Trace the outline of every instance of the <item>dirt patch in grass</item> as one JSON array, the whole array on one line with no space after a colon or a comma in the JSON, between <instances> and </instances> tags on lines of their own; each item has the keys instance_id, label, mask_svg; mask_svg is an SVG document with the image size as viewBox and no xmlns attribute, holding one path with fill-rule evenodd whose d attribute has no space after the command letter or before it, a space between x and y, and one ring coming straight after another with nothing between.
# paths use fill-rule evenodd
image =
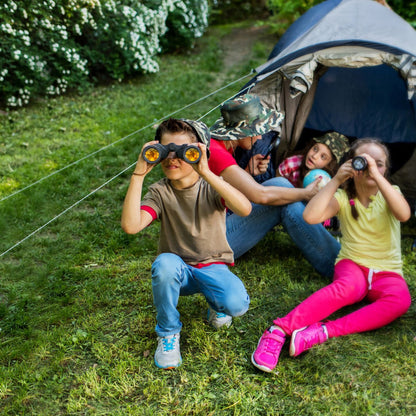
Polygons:
<instances>
[{"instance_id":1,"label":"dirt patch in grass","mask_svg":"<svg viewBox=\"0 0 416 416\"><path fill-rule=\"evenodd\" d=\"M276 36L269 33L267 26L252 26L250 27L234 28L231 32L222 38L221 43L221 48L223 52L223 59L224 71L227 71L235 67L242 65L245 61L249 61L251 59L253 52L253 47L255 43L267 39L268 39L270 43L270 38Z\"/></svg>"}]
</instances>

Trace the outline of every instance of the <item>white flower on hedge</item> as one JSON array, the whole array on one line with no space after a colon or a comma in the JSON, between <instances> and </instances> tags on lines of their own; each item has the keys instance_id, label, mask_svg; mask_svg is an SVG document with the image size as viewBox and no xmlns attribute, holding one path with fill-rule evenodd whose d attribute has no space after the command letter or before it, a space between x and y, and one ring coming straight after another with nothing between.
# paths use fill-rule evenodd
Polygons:
<instances>
[{"instance_id":1,"label":"white flower on hedge","mask_svg":"<svg viewBox=\"0 0 416 416\"><path fill-rule=\"evenodd\" d=\"M9 23L4 23L0 25L1 30L4 32L14 36L16 33L16 32Z\"/></svg>"},{"instance_id":2,"label":"white flower on hedge","mask_svg":"<svg viewBox=\"0 0 416 416\"><path fill-rule=\"evenodd\" d=\"M154 9L147 7L139 0L67 0L63 2L56 0L37 0L34 7L27 11L23 10L21 16L31 21L27 31L19 30L17 37L14 28L15 22L0 23L0 35L14 36L8 49L15 60L14 64L18 73L26 73L26 79L22 78L14 87L6 86L10 92L10 105L16 106L21 105L29 99L29 93L19 93L17 89L30 85L34 94L47 90L49 95L59 95L69 87L84 83L88 74L89 61L81 57L81 47L75 39L71 39L69 33L81 36L84 32L84 25L95 37L106 31L110 43L109 48L116 47L119 58L129 63L127 67L129 72L156 72L159 68L155 57L161 50L160 41L167 29L166 23L170 13L176 12L183 23L186 36L195 37L201 36L207 25L208 7L207 0L158 0L158 4ZM16 4L16 0L8 0L0 5L0 10L10 10ZM114 68L109 60L106 64L109 73ZM26 46L24 55L20 50L22 45ZM59 74L54 71L61 67ZM50 53L44 45L49 45ZM23 27L17 22L16 27ZM12 82L7 77L5 82ZM35 55L39 49L39 56ZM67 62L62 64L62 59ZM5 80L5 75L0 76Z\"/></svg>"},{"instance_id":3,"label":"white flower on hedge","mask_svg":"<svg viewBox=\"0 0 416 416\"><path fill-rule=\"evenodd\" d=\"M52 27L52 26L51 22L47 19L42 19L40 22L41 26L45 28L46 29L51 29Z\"/></svg>"},{"instance_id":4,"label":"white flower on hedge","mask_svg":"<svg viewBox=\"0 0 416 416\"><path fill-rule=\"evenodd\" d=\"M13 1L9 1L9 7L12 12L13 12L17 10L17 6L15 2Z\"/></svg>"},{"instance_id":5,"label":"white flower on hedge","mask_svg":"<svg viewBox=\"0 0 416 416\"><path fill-rule=\"evenodd\" d=\"M86 8L82 8L81 10L80 8L81 18L81 22L82 24L86 24L88 21L90 17L88 10Z\"/></svg>"}]
</instances>

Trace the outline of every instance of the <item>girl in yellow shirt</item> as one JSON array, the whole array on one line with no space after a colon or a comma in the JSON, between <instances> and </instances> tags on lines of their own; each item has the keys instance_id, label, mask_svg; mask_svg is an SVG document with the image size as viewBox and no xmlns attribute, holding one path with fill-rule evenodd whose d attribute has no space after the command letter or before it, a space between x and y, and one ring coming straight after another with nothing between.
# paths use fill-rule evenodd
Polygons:
<instances>
[{"instance_id":1,"label":"girl in yellow shirt","mask_svg":"<svg viewBox=\"0 0 416 416\"><path fill-rule=\"evenodd\" d=\"M410 294L402 273L400 238L400 223L408 220L411 214L410 207L398 188L390 184L386 178L389 165L389 156L387 148L375 139L363 139L355 141L349 153L349 160L342 165L333 179L317 194L312 198L306 207L303 215L306 222L316 224L337 215L340 221L342 234L341 249L337 258L334 272L333 283L315 292L283 318L278 318L273 321L273 325L264 332L252 357L252 363L261 370L271 372L277 364L280 352L287 336L291 336L289 352L291 356L296 356L316 345L324 342L329 338L376 329L388 324L406 312L411 304ZM362 301L365 297L369 301L367 305L339 319L322 321L334 312L345 306ZM360 156L358 166L352 163L356 156ZM337 189L343 184L344 189Z\"/></svg>"}]
</instances>

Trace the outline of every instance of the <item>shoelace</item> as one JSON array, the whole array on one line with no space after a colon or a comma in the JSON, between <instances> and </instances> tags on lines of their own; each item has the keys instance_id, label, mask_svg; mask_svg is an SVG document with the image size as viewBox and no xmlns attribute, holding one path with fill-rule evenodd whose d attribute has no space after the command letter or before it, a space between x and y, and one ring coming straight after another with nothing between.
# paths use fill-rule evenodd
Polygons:
<instances>
[{"instance_id":1,"label":"shoelace","mask_svg":"<svg viewBox=\"0 0 416 416\"><path fill-rule=\"evenodd\" d=\"M219 318L225 318L227 315L224 313L220 312L216 312L216 317Z\"/></svg>"},{"instance_id":2,"label":"shoelace","mask_svg":"<svg viewBox=\"0 0 416 416\"><path fill-rule=\"evenodd\" d=\"M169 338L165 338L162 340L163 344L163 348L165 352L170 351L175 349L175 346L176 338L174 335L172 338L168 339Z\"/></svg>"}]
</instances>

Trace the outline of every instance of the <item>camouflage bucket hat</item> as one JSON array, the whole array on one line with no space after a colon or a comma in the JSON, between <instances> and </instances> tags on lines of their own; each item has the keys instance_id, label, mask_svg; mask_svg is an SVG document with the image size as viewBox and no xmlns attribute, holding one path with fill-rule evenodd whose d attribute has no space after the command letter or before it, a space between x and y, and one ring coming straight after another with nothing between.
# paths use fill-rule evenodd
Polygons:
<instances>
[{"instance_id":1,"label":"camouflage bucket hat","mask_svg":"<svg viewBox=\"0 0 416 416\"><path fill-rule=\"evenodd\" d=\"M222 118L218 119L210 129L212 138L220 140L237 140L255 136L262 135L272 130L279 130L279 127L284 117L284 114L272 109L264 107L261 103L259 97L251 94L247 94L227 101L220 108Z\"/></svg>"},{"instance_id":2,"label":"camouflage bucket hat","mask_svg":"<svg viewBox=\"0 0 416 416\"><path fill-rule=\"evenodd\" d=\"M195 133L198 141L206 145L207 151L207 157L209 157L209 152L211 135L209 130L207 126L203 122L187 119L179 119L182 121L186 123L190 126L191 126Z\"/></svg>"},{"instance_id":3,"label":"camouflage bucket hat","mask_svg":"<svg viewBox=\"0 0 416 416\"><path fill-rule=\"evenodd\" d=\"M313 139L315 142L325 144L331 151L333 155L339 164L344 155L349 149L349 142L346 136L336 132L329 132L320 137Z\"/></svg>"}]
</instances>

